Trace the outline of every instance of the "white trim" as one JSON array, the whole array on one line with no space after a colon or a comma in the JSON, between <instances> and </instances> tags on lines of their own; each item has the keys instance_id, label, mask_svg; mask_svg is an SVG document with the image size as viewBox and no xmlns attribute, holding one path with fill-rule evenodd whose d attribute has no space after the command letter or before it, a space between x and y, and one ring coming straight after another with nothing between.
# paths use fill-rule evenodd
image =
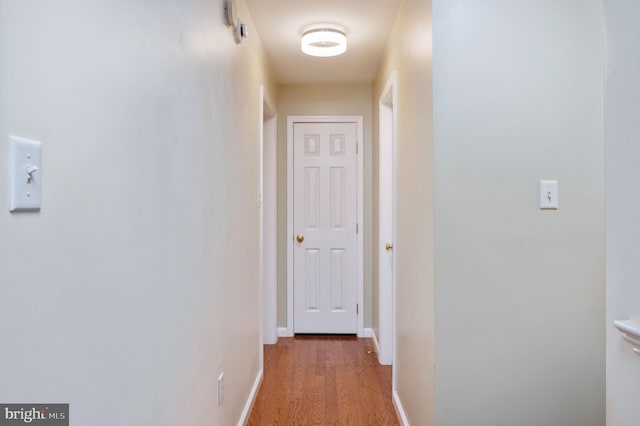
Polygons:
<instances>
[{"instance_id":1,"label":"white trim","mask_svg":"<svg viewBox=\"0 0 640 426\"><path fill-rule=\"evenodd\" d=\"M264 207L267 206L273 218L271 222L277 222L277 119L275 107L265 89L261 84L260 89L260 120L259 125L260 179L258 195L259 216L260 276L260 298L261 302L260 327L261 336L260 343L261 368L263 364L262 355L262 347L264 343L271 344L277 343L277 232L273 227L273 223L265 225L266 212ZM265 192L265 181L270 183ZM272 249L264 249L267 243Z\"/></svg>"},{"instance_id":2,"label":"white trim","mask_svg":"<svg viewBox=\"0 0 640 426\"><path fill-rule=\"evenodd\" d=\"M279 327L278 330L278 336L281 337L293 337L293 332L291 331L286 327Z\"/></svg>"},{"instance_id":3,"label":"white trim","mask_svg":"<svg viewBox=\"0 0 640 426\"><path fill-rule=\"evenodd\" d=\"M260 369L256 378L253 386L245 405L240 418L238 422L238 426L244 426L248 420L260 387L263 377L263 369Z\"/></svg>"},{"instance_id":4,"label":"white trim","mask_svg":"<svg viewBox=\"0 0 640 426\"><path fill-rule=\"evenodd\" d=\"M378 264L379 290L379 321L378 336L380 345L378 354L380 364L384 365L395 364L395 278L398 246L396 241L397 205L396 198L397 190L396 186L397 160L396 152L397 144L397 73L394 69L387 81L379 99L379 172L378 176L379 206L379 225L378 240L379 260ZM388 262L388 254L385 248L387 242L394 243L394 247L391 259L391 266ZM391 376L395 377L395 368ZM387 210L390 203L391 211ZM390 276L390 280L385 278Z\"/></svg>"},{"instance_id":5,"label":"white trim","mask_svg":"<svg viewBox=\"0 0 640 426\"><path fill-rule=\"evenodd\" d=\"M379 359L380 350L379 343L376 335L373 329L368 329L371 330L371 338L373 342L376 353L378 356L378 361L380 358Z\"/></svg>"},{"instance_id":6,"label":"white trim","mask_svg":"<svg viewBox=\"0 0 640 426\"><path fill-rule=\"evenodd\" d=\"M259 114L259 176L258 199L259 233L258 237L259 253L259 307L259 340L258 344L259 364L259 368L263 370L264 364L264 352L263 347L265 335L264 331L265 315L266 310L264 298L265 291L264 257L264 212L262 206L261 200L263 192L264 170L264 90L264 86L260 85L259 90L260 95Z\"/></svg>"},{"instance_id":7,"label":"white trim","mask_svg":"<svg viewBox=\"0 0 640 426\"><path fill-rule=\"evenodd\" d=\"M363 116L356 117L357 131L357 142L359 148L357 152L357 164L358 172L357 177L358 181L357 186L357 204L359 231L357 235L357 250L358 248L357 261L358 265L357 270L358 277L357 278L358 304L360 308L358 318L358 337L364 337L364 316L365 312L364 297L364 234L365 230L364 221L364 146L364 139Z\"/></svg>"},{"instance_id":8,"label":"white trim","mask_svg":"<svg viewBox=\"0 0 640 426\"><path fill-rule=\"evenodd\" d=\"M286 236L287 246L287 335L293 336L294 332L293 323L293 276L294 272L293 257L293 134L292 130L293 124L291 117L287 117L287 122L287 232Z\"/></svg>"},{"instance_id":9,"label":"white trim","mask_svg":"<svg viewBox=\"0 0 640 426\"><path fill-rule=\"evenodd\" d=\"M373 329L371 328L364 328L363 333L363 338L372 338L374 335Z\"/></svg>"},{"instance_id":10,"label":"white trim","mask_svg":"<svg viewBox=\"0 0 640 426\"><path fill-rule=\"evenodd\" d=\"M392 394L393 396L393 403L397 414L400 421L403 426L408 426L410 425L406 415L406 413L401 402L399 395L395 389Z\"/></svg>"},{"instance_id":11,"label":"white trim","mask_svg":"<svg viewBox=\"0 0 640 426\"><path fill-rule=\"evenodd\" d=\"M358 337L364 337L364 277L364 244L363 240L364 228L364 216L363 209L364 205L363 192L364 183L363 164L364 139L363 134L363 116L287 116L287 123L287 332L294 335L293 312L293 218L293 125L297 122L325 122L356 123L357 129L357 141L359 149L357 155L357 218L360 230L357 235L357 301L359 308L357 331Z\"/></svg>"}]
</instances>

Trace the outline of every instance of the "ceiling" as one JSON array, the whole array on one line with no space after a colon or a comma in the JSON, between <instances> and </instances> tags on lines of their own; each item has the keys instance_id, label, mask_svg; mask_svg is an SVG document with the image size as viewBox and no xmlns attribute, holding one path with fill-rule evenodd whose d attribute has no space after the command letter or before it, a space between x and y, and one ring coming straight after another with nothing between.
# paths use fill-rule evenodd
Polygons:
<instances>
[{"instance_id":1,"label":"ceiling","mask_svg":"<svg viewBox=\"0 0 640 426\"><path fill-rule=\"evenodd\" d=\"M371 82L375 77L388 35L402 0L245 0L272 66L276 81L280 84L358 83ZM304 54L300 48L300 38L304 28L315 23L326 23L337 24L345 28L348 40L348 51L340 56L325 58L312 57Z\"/></svg>"}]
</instances>

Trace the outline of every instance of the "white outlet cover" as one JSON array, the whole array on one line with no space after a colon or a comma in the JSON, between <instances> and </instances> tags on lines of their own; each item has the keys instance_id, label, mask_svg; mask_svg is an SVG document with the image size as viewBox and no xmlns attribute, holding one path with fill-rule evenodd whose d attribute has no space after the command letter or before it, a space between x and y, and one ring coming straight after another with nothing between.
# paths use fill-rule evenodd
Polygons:
<instances>
[{"instance_id":1,"label":"white outlet cover","mask_svg":"<svg viewBox=\"0 0 640 426\"><path fill-rule=\"evenodd\" d=\"M540 180L540 209L558 209L558 180Z\"/></svg>"},{"instance_id":2,"label":"white outlet cover","mask_svg":"<svg viewBox=\"0 0 640 426\"><path fill-rule=\"evenodd\" d=\"M38 211L41 207L41 187L42 181L41 152L41 142L13 136L9 136L9 164L10 208L10 212L33 211Z\"/></svg>"}]
</instances>

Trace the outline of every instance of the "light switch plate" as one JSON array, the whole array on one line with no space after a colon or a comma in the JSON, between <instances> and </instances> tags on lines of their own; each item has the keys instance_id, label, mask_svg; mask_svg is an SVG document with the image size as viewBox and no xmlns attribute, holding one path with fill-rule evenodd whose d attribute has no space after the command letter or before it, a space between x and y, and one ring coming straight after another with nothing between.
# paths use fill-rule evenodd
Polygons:
<instances>
[{"instance_id":1,"label":"light switch plate","mask_svg":"<svg viewBox=\"0 0 640 426\"><path fill-rule=\"evenodd\" d=\"M540 180L540 209L558 209L558 180Z\"/></svg>"},{"instance_id":2,"label":"light switch plate","mask_svg":"<svg viewBox=\"0 0 640 426\"><path fill-rule=\"evenodd\" d=\"M35 141L13 136L9 136L9 158L10 212L33 211L38 211L41 207L41 142Z\"/></svg>"}]
</instances>

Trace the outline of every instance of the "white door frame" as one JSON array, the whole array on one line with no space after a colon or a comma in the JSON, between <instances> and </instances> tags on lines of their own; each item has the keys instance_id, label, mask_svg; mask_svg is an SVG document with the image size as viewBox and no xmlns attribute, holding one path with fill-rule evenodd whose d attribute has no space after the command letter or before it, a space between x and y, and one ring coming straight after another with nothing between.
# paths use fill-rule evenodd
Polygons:
<instances>
[{"instance_id":1,"label":"white door frame","mask_svg":"<svg viewBox=\"0 0 640 426\"><path fill-rule=\"evenodd\" d=\"M259 214L260 285L260 321L260 364L262 369L263 361L263 345L277 343L277 201L277 120L276 109L264 87L260 85L260 140L259 144L260 160L260 178L258 198Z\"/></svg>"},{"instance_id":2,"label":"white door frame","mask_svg":"<svg viewBox=\"0 0 640 426\"><path fill-rule=\"evenodd\" d=\"M364 311L363 278L364 268L363 253L364 249L363 240L363 216L363 116L288 116L287 121L287 330L285 335L292 336L294 332L294 308L293 293L294 289L293 270L294 237L293 220L293 129L295 123L355 123L357 132L357 218L359 229L357 236L357 302L359 307L357 319L357 332L359 337L364 337Z\"/></svg>"},{"instance_id":3,"label":"white door frame","mask_svg":"<svg viewBox=\"0 0 640 426\"><path fill-rule=\"evenodd\" d=\"M379 345L378 357L380 364L386 365L393 364L393 380L395 384L395 344L396 333L395 329L396 295L395 276L397 268L397 246L394 240L397 233L397 204L396 200L397 190L396 185L397 177L397 72L393 70L382 92L379 101L379 220L378 246L379 250L379 287L379 324L377 340ZM391 271L389 271L389 264L380 260L386 255L385 243L394 243L392 258ZM383 207L391 204L391 211Z\"/></svg>"}]
</instances>

